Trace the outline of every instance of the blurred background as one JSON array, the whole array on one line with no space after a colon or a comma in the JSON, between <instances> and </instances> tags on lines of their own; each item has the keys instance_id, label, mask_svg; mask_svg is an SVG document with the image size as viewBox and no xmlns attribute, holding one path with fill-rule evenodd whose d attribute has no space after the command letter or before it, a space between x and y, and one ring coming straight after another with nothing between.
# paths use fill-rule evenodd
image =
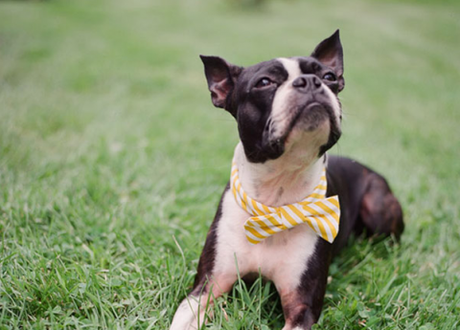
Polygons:
<instances>
[{"instance_id":1,"label":"blurred background","mask_svg":"<svg viewBox=\"0 0 460 330\"><path fill-rule=\"evenodd\" d=\"M177 305L192 284L198 259L221 192L227 181L233 149L238 141L234 118L211 104L199 55L218 55L237 65L247 66L276 57L309 55L318 43L339 28L344 51L346 86L341 94L344 116L342 139L331 153L353 157L384 174L404 207L406 227L401 246L391 248L388 240L374 248L361 241L333 263L324 313L318 329L403 328L452 329L458 326L460 274L459 184L460 116L460 1L332 0L318 1L282 0L186 0L78 1L50 0L46 1L0 1L0 327L64 328L69 327L166 329ZM283 319L280 307L253 310L244 304L226 311L230 318L211 321L208 328L249 329L281 328ZM267 293L268 300L277 306L277 300ZM253 292L250 299L263 299Z\"/></svg>"}]
</instances>

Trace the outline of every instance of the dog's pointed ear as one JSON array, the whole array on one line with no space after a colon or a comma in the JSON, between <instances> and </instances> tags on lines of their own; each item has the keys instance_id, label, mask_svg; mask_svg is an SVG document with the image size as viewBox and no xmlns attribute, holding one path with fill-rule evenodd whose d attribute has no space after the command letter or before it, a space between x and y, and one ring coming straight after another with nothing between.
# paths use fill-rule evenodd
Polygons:
<instances>
[{"instance_id":1,"label":"dog's pointed ear","mask_svg":"<svg viewBox=\"0 0 460 330\"><path fill-rule=\"evenodd\" d=\"M204 65L205 74L207 81L209 90L211 93L211 98L214 106L226 109L234 115L232 109L229 109L229 105L227 101L228 97L233 90L236 81L243 68L229 63L220 57L199 55Z\"/></svg>"},{"instance_id":2,"label":"dog's pointed ear","mask_svg":"<svg viewBox=\"0 0 460 330\"><path fill-rule=\"evenodd\" d=\"M311 56L315 58L325 65L333 69L337 76L339 84L339 92L344 88L343 67L343 50L340 38L339 30L336 30L333 35L328 38L324 40L316 47Z\"/></svg>"}]
</instances>

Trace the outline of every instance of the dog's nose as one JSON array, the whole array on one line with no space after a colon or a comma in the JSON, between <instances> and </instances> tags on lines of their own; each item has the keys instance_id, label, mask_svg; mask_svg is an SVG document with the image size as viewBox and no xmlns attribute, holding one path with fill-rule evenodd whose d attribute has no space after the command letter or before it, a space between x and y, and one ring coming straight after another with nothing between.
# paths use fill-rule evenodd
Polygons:
<instances>
[{"instance_id":1,"label":"dog's nose","mask_svg":"<svg viewBox=\"0 0 460 330\"><path fill-rule=\"evenodd\" d=\"M303 90L318 89L321 85L321 81L316 75L310 74L305 74L296 78L292 83L293 87Z\"/></svg>"}]
</instances>

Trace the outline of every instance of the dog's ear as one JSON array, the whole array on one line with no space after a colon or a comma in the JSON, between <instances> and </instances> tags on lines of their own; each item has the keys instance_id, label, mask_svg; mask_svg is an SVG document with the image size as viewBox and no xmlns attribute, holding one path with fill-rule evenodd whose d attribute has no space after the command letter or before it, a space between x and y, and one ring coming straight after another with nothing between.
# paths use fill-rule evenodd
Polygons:
<instances>
[{"instance_id":1,"label":"dog's ear","mask_svg":"<svg viewBox=\"0 0 460 330\"><path fill-rule=\"evenodd\" d=\"M205 74L210 92L211 92L211 97L213 104L217 107L223 108L235 115L229 107L227 100L233 90L236 81L243 68L231 64L219 57L213 56L209 56L199 55L204 65Z\"/></svg>"},{"instance_id":2,"label":"dog's ear","mask_svg":"<svg viewBox=\"0 0 460 330\"><path fill-rule=\"evenodd\" d=\"M340 39L339 30L336 30L334 34L328 38L324 40L316 47L311 56L317 59L322 63L327 66L333 69L336 74L339 84L339 91L343 90L344 86L343 69L343 50Z\"/></svg>"}]
</instances>

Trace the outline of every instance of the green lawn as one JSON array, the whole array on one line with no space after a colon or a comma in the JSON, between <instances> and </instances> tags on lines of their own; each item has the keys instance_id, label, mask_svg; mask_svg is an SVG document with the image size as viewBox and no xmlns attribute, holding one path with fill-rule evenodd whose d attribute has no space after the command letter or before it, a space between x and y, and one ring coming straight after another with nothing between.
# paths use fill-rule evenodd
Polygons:
<instances>
[{"instance_id":1,"label":"green lawn","mask_svg":"<svg viewBox=\"0 0 460 330\"><path fill-rule=\"evenodd\" d=\"M49 1L0 1L0 329L96 329L167 329L178 304L190 289L203 243L223 187L228 179L233 148L237 141L236 125L229 114L212 107L198 54L220 55L237 64L248 65L278 56L308 55L318 42L340 27L345 54L346 87L341 97L344 109L343 137L333 153L351 156L385 174L404 208L406 227L400 246L392 246L390 239L371 244L359 239L333 262L322 319L316 329L460 329L460 218L459 214L460 142L460 1L331 1L274 0L261 7L239 8L236 1L186 0ZM208 329L281 329L283 322L281 307L272 285L258 282L250 289L239 283L228 297L219 300Z\"/></svg>"}]
</instances>

